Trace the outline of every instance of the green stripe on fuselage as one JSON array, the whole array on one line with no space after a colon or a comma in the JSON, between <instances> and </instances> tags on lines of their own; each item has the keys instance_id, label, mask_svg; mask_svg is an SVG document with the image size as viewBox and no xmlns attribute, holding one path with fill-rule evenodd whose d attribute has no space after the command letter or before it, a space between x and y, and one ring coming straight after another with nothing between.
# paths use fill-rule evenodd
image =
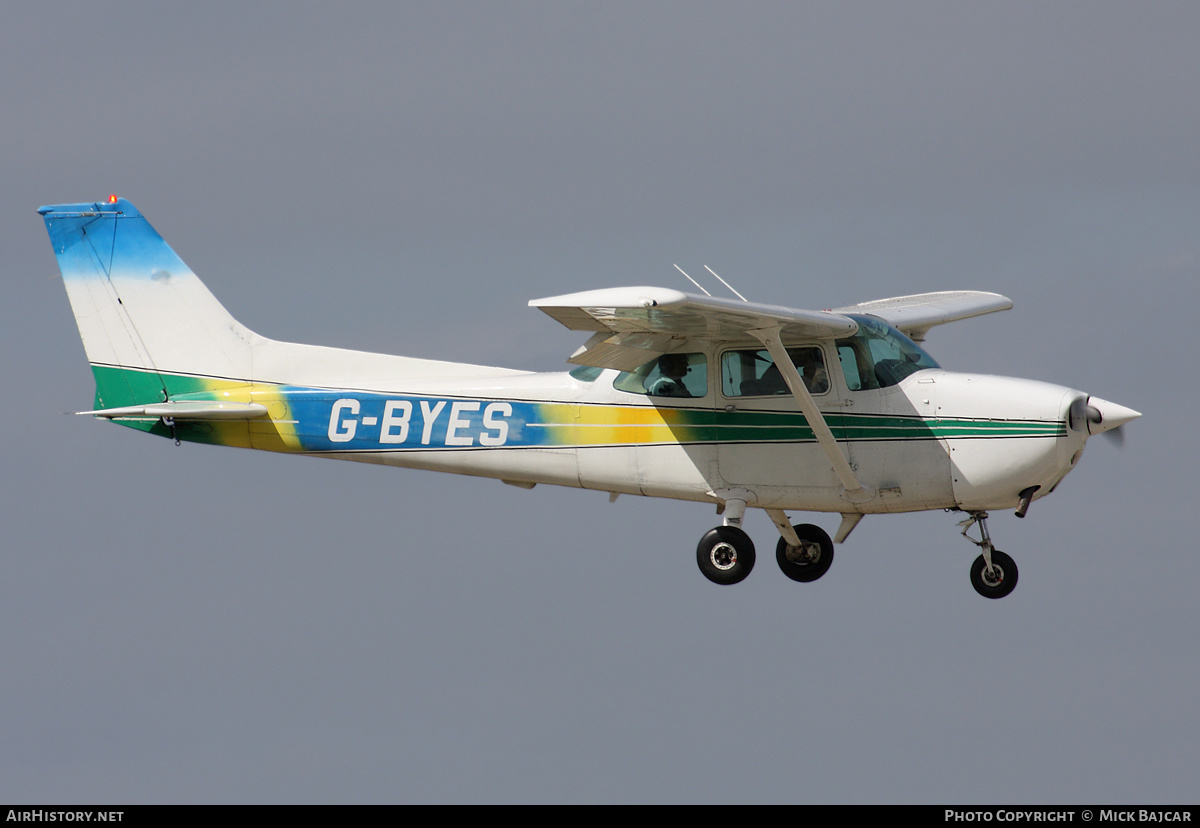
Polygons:
<instances>
[{"instance_id":1,"label":"green stripe on fuselage","mask_svg":"<svg viewBox=\"0 0 1200 828\"><path fill-rule=\"evenodd\" d=\"M217 390L224 388L243 387L245 383L220 379L156 372L149 370L92 364L92 369L96 384L96 390L93 407L97 410L158 403L171 399L217 399ZM204 422L179 423L176 432L164 425L161 419L139 418L112 419L118 425L165 437L177 437L182 440L223 445L238 445L246 441L230 441L223 432L246 427L242 424L216 424Z\"/></svg>"},{"instance_id":2,"label":"green stripe on fuselage","mask_svg":"<svg viewBox=\"0 0 1200 828\"><path fill-rule=\"evenodd\" d=\"M1020 421L861 414L828 413L825 418L837 440L849 442L870 441L1056 437L1066 435L1066 423L1049 421ZM681 444L714 443L788 443L816 441L803 413L780 411L734 411L658 407L659 426L666 426L670 440ZM96 384L95 409L103 409L163 402L165 390L170 399L218 399L219 392L250 389L249 383L226 379L182 375L102 365L92 365ZM244 424L180 423L174 433L159 420L127 419L114 421L118 424L155 434L198 442L231 445L247 445ZM649 421L627 421L627 414L648 409L641 406L583 406L593 412L587 420L598 427L616 427L612 444L633 444L638 438L630 439L639 426L654 425ZM549 423L542 445L595 445L575 432L575 420ZM557 418L574 406L567 404L547 404L546 412L563 410L551 416ZM276 387L281 400L302 389ZM567 432L556 439L550 435L561 428ZM625 436L621 434L623 423L632 426ZM268 386L256 386L261 392ZM321 423L318 432L327 426Z\"/></svg>"},{"instance_id":3,"label":"green stripe on fuselage","mask_svg":"<svg viewBox=\"0 0 1200 828\"><path fill-rule=\"evenodd\" d=\"M151 371L93 364L92 369L96 387L93 406L96 410L164 402L164 384L169 395L204 390L206 380L199 378L162 375ZM125 419L113 421L123 426L162 436L171 436L171 431L158 420Z\"/></svg>"},{"instance_id":4,"label":"green stripe on fuselage","mask_svg":"<svg viewBox=\"0 0 1200 828\"><path fill-rule=\"evenodd\" d=\"M210 391L215 381L208 378L155 373L151 371L93 364L92 369L96 384L96 390L94 408L99 409L151 404L164 401L164 388L171 398L181 395Z\"/></svg>"}]
</instances>

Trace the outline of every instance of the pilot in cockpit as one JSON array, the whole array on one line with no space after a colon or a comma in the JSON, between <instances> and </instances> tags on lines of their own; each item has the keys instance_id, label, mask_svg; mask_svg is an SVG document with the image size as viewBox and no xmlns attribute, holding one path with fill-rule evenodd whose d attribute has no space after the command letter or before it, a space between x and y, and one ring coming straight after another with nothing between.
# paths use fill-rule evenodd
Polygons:
<instances>
[{"instance_id":1,"label":"pilot in cockpit","mask_svg":"<svg viewBox=\"0 0 1200 828\"><path fill-rule=\"evenodd\" d=\"M693 396L683 383L684 378L690 369L687 354L667 354L659 357L657 366L660 376L653 384L648 393L653 396L676 397L689 397Z\"/></svg>"}]
</instances>

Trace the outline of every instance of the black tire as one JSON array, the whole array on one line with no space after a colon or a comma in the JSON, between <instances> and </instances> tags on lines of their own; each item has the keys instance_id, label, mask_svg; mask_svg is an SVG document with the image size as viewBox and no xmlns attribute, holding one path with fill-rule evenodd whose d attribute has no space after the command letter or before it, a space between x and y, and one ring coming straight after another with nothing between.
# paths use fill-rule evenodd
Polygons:
<instances>
[{"instance_id":1,"label":"black tire","mask_svg":"<svg viewBox=\"0 0 1200 828\"><path fill-rule=\"evenodd\" d=\"M803 582L811 582L817 580L829 570L834 556L834 545L828 534L818 526L807 524L800 524L793 527L801 540L820 544L820 550L816 558L811 560L796 560L798 552L781 537L778 542L776 552L777 562L782 572L794 581Z\"/></svg>"},{"instance_id":2,"label":"black tire","mask_svg":"<svg viewBox=\"0 0 1200 828\"><path fill-rule=\"evenodd\" d=\"M996 577L989 579L985 577L986 564L983 555L978 556L972 565L970 576L972 585L981 596L993 599L1001 598L1012 592L1018 582L1018 569L1012 558L1006 554L994 549L991 554L993 566L996 571Z\"/></svg>"},{"instance_id":3,"label":"black tire","mask_svg":"<svg viewBox=\"0 0 1200 828\"><path fill-rule=\"evenodd\" d=\"M755 563L755 551L753 541L742 529L731 526L721 526L711 530L704 535L697 548L697 562L702 574L712 582L723 585L738 583L749 575Z\"/></svg>"}]
</instances>

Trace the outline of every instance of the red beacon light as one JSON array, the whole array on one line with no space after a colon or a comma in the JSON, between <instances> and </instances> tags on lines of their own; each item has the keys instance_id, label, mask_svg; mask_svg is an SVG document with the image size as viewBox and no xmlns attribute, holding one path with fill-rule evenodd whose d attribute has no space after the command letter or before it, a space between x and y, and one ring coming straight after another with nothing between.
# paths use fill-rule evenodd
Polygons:
<instances>
[{"instance_id":1,"label":"red beacon light","mask_svg":"<svg viewBox=\"0 0 1200 828\"><path fill-rule=\"evenodd\" d=\"M118 196L115 194L110 194L108 197L108 204L116 204L118 200Z\"/></svg>"}]
</instances>

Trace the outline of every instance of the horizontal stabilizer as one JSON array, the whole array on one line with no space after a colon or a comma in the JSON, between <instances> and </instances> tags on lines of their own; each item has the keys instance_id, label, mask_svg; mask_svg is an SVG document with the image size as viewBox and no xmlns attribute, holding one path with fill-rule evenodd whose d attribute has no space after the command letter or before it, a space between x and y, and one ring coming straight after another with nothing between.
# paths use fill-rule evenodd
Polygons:
<instances>
[{"instance_id":1,"label":"horizontal stabilizer","mask_svg":"<svg viewBox=\"0 0 1200 828\"><path fill-rule=\"evenodd\" d=\"M144 417L198 420L248 420L267 414L267 409L264 405L253 403L219 402L206 401L178 401L76 412L81 415L90 415L111 419L117 418Z\"/></svg>"}]
</instances>

